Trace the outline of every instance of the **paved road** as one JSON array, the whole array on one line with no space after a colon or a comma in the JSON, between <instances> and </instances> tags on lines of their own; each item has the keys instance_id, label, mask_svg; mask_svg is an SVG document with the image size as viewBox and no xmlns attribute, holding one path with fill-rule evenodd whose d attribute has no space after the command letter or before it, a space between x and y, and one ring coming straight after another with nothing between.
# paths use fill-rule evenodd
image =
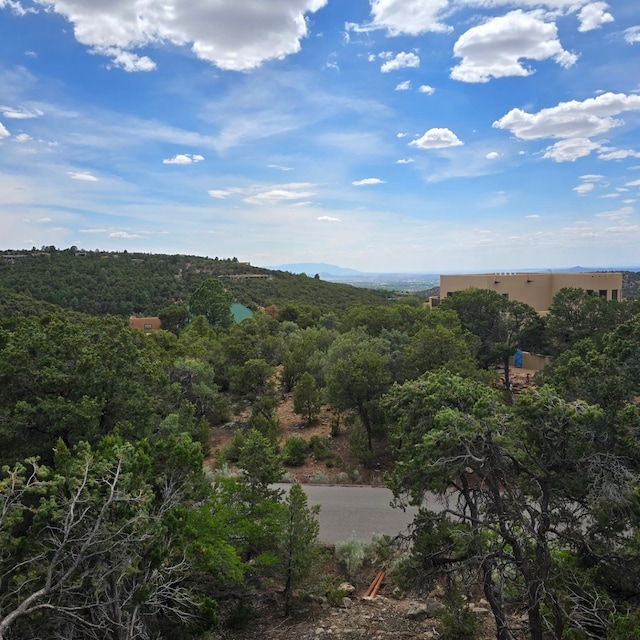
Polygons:
<instances>
[{"instance_id":1,"label":"paved road","mask_svg":"<svg viewBox=\"0 0 640 640\"><path fill-rule=\"evenodd\" d=\"M390 507L392 492L386 488L361 486L302 485L307 496L309 506L320 505L321 511L319 516L320 532L320 540L325 543L333 543L349 539L353 535L359 539L369 541L373 533L394 535L407 531L407 527L412 521L417 509L413 508L404 511ZM289 485L278 485L287 490Z\"/></svg>"}]
</instances>

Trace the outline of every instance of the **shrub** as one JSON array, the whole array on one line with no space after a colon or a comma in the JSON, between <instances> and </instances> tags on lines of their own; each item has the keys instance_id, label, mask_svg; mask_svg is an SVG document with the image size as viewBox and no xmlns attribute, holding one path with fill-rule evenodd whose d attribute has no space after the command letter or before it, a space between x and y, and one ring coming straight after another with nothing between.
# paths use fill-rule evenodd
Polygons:
<instances>
[{"instance_id":1,"label":"shrub","mask_svg":"<svg viewBox=\"0 0 640 640\"><path fill-rule=\"evenodd\" d=\"M332 453L330 448L326 439L324 439L317 435L313 435L309 440L309 447L316 460L326 460L331 457Z\"/></svg>"},{"instance_id":2,"label":"shrub","mask_svg":"<svg viewBox=\"0 0 640 640\"><path fill-rule=\"evenodd\" d=\"M298 435L293 435L286 442L282 456L283 464L290 466L300 466L304 464L308 451L308 445L305 439Z\"/></svg>"},{"instance_id":3,"label":"shrub","mask_svg":"<svg viewBox=\"0 0 640 640\"><path fill-rule=\"evenodd\" d=\"M349 577L355 575L363 566L366 554L366 543L353 537L345 541L336 543L335 550L337 561L344 566Z\"/></svg>"},{"instance_id":4,"label":"shrub","mask_svg":"<svg viewBox=\"0 0 640 640\"><path fill-rule=\"evenodd\" d=\"M329 477L322 472L318 472L309 477L309 482L315 484L329 484Z\"/></svg>"},{"instance_id":5,"label":"shrub","mask_svg":"<svg viewBox=\"0 0 640 640\"><path fill-rule=\"evenodd\" d=\"M227 445L220 449L216 457L217 466L227 463L237 463L239 459L241 451L244 446L246 439L246 437L243 431L239 429L235 433L233 439Z\"/></svg>"}]
</instances>

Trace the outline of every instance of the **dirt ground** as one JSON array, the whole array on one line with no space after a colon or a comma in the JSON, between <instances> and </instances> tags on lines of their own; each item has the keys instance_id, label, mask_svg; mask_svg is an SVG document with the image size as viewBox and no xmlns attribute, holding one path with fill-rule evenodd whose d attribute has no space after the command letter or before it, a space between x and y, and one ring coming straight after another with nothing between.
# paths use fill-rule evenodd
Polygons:
<instances>
[{"instance_id":1,"label":"dirt ground","mask_svg":"<svg viewBox=\"0 0 640 640\"><path fill-rule=\"evenodd\" d=\"M280 450L291 435L300 435L308 441L314 434L327 440L332 453L332 461L328 466L325 461L317 460L310 454L303 465L298 467L285 467L290 478L302 483L307 483L319 474L326 476L328 483L344 483L344 474L348 474L351 482L355 477L359 483L373 485L383 485L383 469L381 465L372 470L364 468L353 454L349 441L348 426L341 425L338 437L331 437L331 423L334 417L328 407L323 406L317 421L311 426L307 426L306 422L293 411L293 394L286 394L277 410L277 414L281 427L279 439ZM206 463L211 467L215 466L216 453L232 440L236 429L248 422L250 414L250 408L234 416L233 421L225 425L212 428L210 432L211 455Z\"/></svg>"}]
</instances>

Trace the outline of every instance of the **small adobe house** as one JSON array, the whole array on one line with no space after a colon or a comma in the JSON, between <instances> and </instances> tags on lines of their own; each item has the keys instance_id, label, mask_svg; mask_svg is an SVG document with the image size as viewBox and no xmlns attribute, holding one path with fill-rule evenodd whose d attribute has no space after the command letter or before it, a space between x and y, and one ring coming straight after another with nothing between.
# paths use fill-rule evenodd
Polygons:
<instances>
[{"instance_id":1,"label":"small adobe house","mask_svg":"<svg viewBox=\"0 0 640 640\"><path fill-rule=\"evenodd\" d=\"M129 326L131 329L135 329L143 331L148 334L153 331L161 329L161 320L157 317L135 317L131 316L129 320Z\"/></svg>"}]
</instances>

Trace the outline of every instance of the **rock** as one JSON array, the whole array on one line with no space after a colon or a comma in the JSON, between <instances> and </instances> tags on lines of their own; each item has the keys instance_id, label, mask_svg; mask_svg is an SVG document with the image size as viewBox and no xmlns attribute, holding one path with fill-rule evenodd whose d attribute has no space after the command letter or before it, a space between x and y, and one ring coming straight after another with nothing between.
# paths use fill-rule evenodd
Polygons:
<instances>
[{"instance_id":1,"label":"rock","mask_svg":"<svg viewBox=\"0 0 640 640\"><path fill-rule=\"evenodd\" d=\"M355 591L355 587L351 584L347 582L342 582L338 588L338 590L348 594L352 593Z\"/></svg>"},{"instance_id":2,"label":"rock","mask_svg":"<svg viewBox=\"0 0 640 640\"><path fill-rule=\"evenodd\" d=\"M343 601L343 604L344 608L349 609L353 603L352 599L348 597L344 597L342 603Z\"/></svg>"},{"instance_id":3,"label":"rock","mask_svg":"<svg viewBox=\"0 0 640 640\"><path fill-rule=\"evenodd\" d=\"M428 598L426 602L420 602L414 601L410 603L407 609L406 618L418 620L424 618L435 618L442 614L445 608L440 602L432 598Z\"/></svg>"}]
</instances>

